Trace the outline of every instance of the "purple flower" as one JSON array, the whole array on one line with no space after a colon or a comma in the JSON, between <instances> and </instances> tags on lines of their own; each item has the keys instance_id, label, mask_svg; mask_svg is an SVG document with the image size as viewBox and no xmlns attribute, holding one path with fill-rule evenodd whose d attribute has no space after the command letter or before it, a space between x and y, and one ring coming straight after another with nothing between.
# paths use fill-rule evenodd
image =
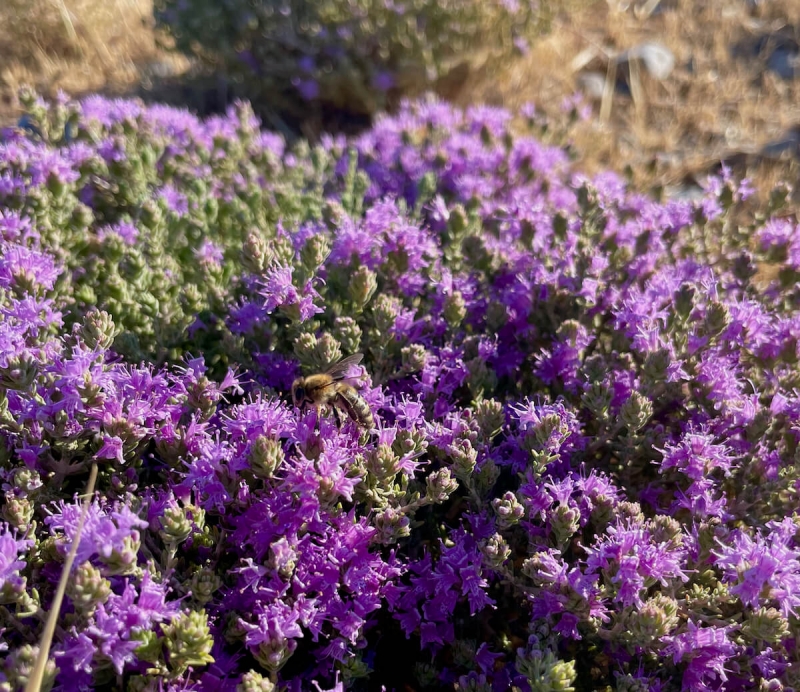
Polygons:
<instances>
[{"instance_id":1,"label":"purple flower","mask_svg":"<svg viewBox=\"0 0 800 692\"><path fill-rule=\"evenodd\" d=\"M716 469L720 469L724 475L729 475L733 464L733 456L730 449L724 445L714 443L713 436L703 432L687 432L677 444L668 444L662 452L663 458L660 464L661 473L673 468L677 469L693 480L698 480L706 477Z\"/></svg>"},{"instance_id":2,"label":"purple flower","mask_svg":"<svg viewBox=\"0 0 800 692\"><path fill-rule=\"evenodd\" d=\"M25 580L20 575L20 570L24 569L27 564L24 560L19 559L20 554L27 551L33 544L32 539L20 539L15 537L15 532L4 522L0 527L0 591L9 590L16 591L24 587Z\"/></svg>"},{"instance_id":3,"label":"purple flower","mask_svg":"<svg viewBox=\"0 0 800 692\"><path fill-rule=\"evenodd\" d=\"M310 101L317 99L320 94L320 87L318 82L314 79L309 79L293 78L292 83L297 89L300 94L305 100Z\"/></svg>"},{"instance_id":4,"label":"purple flower","mask_svg":"<svg viewBox=\"0 0 800 692\"><path fill-rule=\"evenodd\" d=\"M120 237L127 245L132 246L136 245L139 235L139 231L134 224L124 222L121 222L111 225L98 228L96 232L98 240L102 242L106 240L110 235L114 234Z\"/></svg>"},{"instance_id":5,"label":"purple flower","mask_svg":"<svg viewBox=\"0 0 800 692\"><path fill-rule=\"evenodd\" d=\"M140 539L140 530L149 525L125 506L114 508L104 508L95 501L89 505L74 563L78 565L92 558L99 558L103 561L112 561L117 564L136 566L136 553L131 554L131 550L138 547ZM60 512L47 518L46 521L52 532L62 531L70 542L74 540L82 507L78 504L61 503ZM69 545L62 545L65 554L69 549Z\"/></svg>"},{"instance_id":6,"label":"purple flower","mask_svg":"<svg viewBox=\"0 0 800 692\"><path fill-rule=\"evenodd\" d=\"M587 570L591 573L602 573L616 593L613 598L624 607L632 605L641 606L643 602L642 598L647 588L658 583L665 586L687 582L689 578L685 571L687 549L668 542L656 540L650 527L629 522L610 526L607 531L595 544L586 548L589 555L586 562Z\"/></svg>"},{"instance_id":7,"label":"purple flower","mask_svg":"<svg viewBox=\"0 0 800 692\"><path fill-rule=\"evenodd\" d=\"M687 662L682 681L682 688L701 691L720 690L729 677L726 665L739 651L739 647L728 638L735 628L734 626L724 627L699 627L690 620L687 624L687 631L672 638L664 653L672 656L674 662Z\"/></svg>"},{"instance_id":8,"label":"purple flower","mask_svg":"<svg viewBox=\"0 0 800 692\"><path fill-rule=\"evenodd\" d=\"M12 245L0 242L0 287L7 288L16 285L27 291L36 291L37 288L46 291L52 290L61 271L50 255L30 249L21 245Z\"/></svg>"},{"instance_id":9,"label":"purple flower","mask_svg":"<svg viewBox=\"0 0 800 692\"><path fill-rule=\"evenodd\" d=\"M796 609L800 603L800 550L795 544L796 527L789 517L780 522L774 521L767 524L769 532L753 534L741 530L737 531L723 544L720 540L718 549L714 551L715 563L723 570L724 580L729 585L729 591L740 598L743 604L755 608L763 604L775 601L785 617L796 616Z\"/></svg>"},{"instance_id":10,"label":"purple flower","mask_svg":"<svg viewBox=\"0 0 800 692\"><path fill-rule=\"evenodd\" d=\"M158 195L158 199L162 200L167 209L180 216L187 215L189 208L188 200L185 195L180 192L174 185L168 184L162 187Z\"/></svg>"},{"instance_id":11,"label":"purple flower","mask_svg":"<svg viewBox=\"0 0 800 692\"><path fill-rule=\"evenodd\" d=\"M120 594L112 593L106 602L99 604L89 626L81 633L74 632L72 640L68 640L60 655L71 663L73 671L86 670L89 665L89 643L94 644L93 660L98 658L109 662L120 675L128 665L136 661L135 651L141 646L141 640L134 638L136 634L150 630L155 624L167 621L178 612L176 605L167 603L165 599L165 587L152 581L149 572L145 571L138 586L128 579Z\"/></svg>"}]
</instances>

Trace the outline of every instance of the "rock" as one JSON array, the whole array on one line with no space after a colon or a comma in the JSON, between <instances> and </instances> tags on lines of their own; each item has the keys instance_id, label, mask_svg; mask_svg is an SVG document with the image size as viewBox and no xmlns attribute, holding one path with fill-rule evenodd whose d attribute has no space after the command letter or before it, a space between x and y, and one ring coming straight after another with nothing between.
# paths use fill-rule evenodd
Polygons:
<instances>
[{"instance_id":1,"label":"rock","mask_svg":"<svg viewBox=\"0 0 800 692\"><path fill-rule=\"evenodd\" d=\"M664 197L671 200L680 201L692 202L702 200L705 194L703 188L696 184L682 184L678 185L664 186Z\"/></svg>"},{"instance_id":2,"label":"rock","mask_svg":"<svg viewBox=\"0 0 800 692\"><path fill-rule=\"evenodd\" d=\"M638 45L618 55L616 59L619 66L628 66L633 59L639 61L650 76L660 81L667 79L674 69L676 60L671 50L662 44L655 42L647 42Z\"/></svg>"},{"instance_id":3,"label":"rock","mask_svg":"<svg viewBox=\"0 0 800 692\"><path fill-rule=\"evenodd\" d=\"M165 79L177 76L180 71L175 63L173 62L162 60L156 60L150 62L143 68L142 72L148 76L157 79Z\"/></svg>"},{"instance_id":4,"label":"rock","mask_svg":"<svg viewBox=\"0 0 800 692\"><path fill-rule=\"evenodd\" d=\"M787 80L800 76L800 51L797 46L785 45L780 45L774 49L767 60L767 68Z\"/></svg>"},{"instance_id":5,"label":"rock","mask_svg":"<svg viewBox=\"0 0 800 692\"><path fill-rule=\"evenodd\" d=\"M761 150L760 154L765 158L773 160L782 158L786 155L792 156L796 158L800 158L800 126L790 130L778 139L768 143Z\"/></svg>"},{"instance_id":6,"label":"rock","mask_svg":"<svg viewBox=\"0 0 800 692\"><path fill-rule=\"evenodd\" d=\"M787 25L771 31L762 29L754 32L752 36L745 38L732 46L732 55L736 58L749 61L756 59L759 67L770 71L786 80L800 78L800 33L797 27Z\"/></svg>"},{"instance_id":7,"label":"rock","mask_svg":"<svg viewBox=\"0 0 800 692\"><path fill-rule=\"evenodd\" d=\"M598 72L585 72L578 75L577 80L578 87L588 99L598 101L602 99L605 87L606 78L605 74Z\"/></svg>"}]
</instances>

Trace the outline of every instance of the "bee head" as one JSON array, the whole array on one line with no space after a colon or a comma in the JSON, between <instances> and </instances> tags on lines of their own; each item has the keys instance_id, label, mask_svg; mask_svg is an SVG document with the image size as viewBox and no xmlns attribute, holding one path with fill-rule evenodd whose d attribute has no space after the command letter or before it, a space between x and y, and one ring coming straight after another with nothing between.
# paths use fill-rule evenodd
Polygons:
<instances>
[{"instance_id":1,"label":"bee head","mask_svg":"<svg viewBox=\"0 0 800 692\"><path fill-rule=\"evenodd\" d=\"M301 407L305 401L306 395L303 378L297 378L292 385L292 394L293 402L296 407Z\"/></svg>"}]
</instances>

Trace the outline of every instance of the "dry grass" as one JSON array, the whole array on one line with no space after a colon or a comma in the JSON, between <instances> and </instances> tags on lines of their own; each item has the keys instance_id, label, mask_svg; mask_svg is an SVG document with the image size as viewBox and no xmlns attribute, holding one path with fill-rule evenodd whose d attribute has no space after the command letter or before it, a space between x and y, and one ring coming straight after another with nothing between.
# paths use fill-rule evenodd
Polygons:
<instances>
[{"instance_id":1,"label":"dry grass","mask_svg":"<svg viewBox=\"0 0 800 692\"><path fill-rule=\"evenodd\" d=\"M0 122L6 122L20 114L16 96L19 87L26 84L35 87L42 95L53 96L60 89L74 95L96 92L122 94L136 88L152 70L179 72L186 69L186 61L166 53L157 47L150 21L152 5L150 0L0 0Z\"/></svg>"},{"instance_id":2,"label":"dry grass","mask_svg":"<svg viewBox=\"0 0 800 692\"><path fill-rule=\"evenodd\" d=\"M776 158L761 155L764 146L796 128L800 143L800 76L787 81L766 69L767 50L752 50L758 38L783 32L800 41L800 4L795 0L763 0L750 9L747 0L638 0L552 0L550 7L556 9L550 34L537 42L528 55L493 70L469 70L443 88L458 104L485 102L514 108L530 100L549 117L551 141L571 146L580 166L592 172L606 168L630 172L638 185L680 185L712 170L723 159L754 179L762 198L778 180L797 180L799 147ZM150 88L153 73L184 74L187 62L158 49L150 23L151 0L0 0L0 123L18 115L15 93L24 82L51 96L60 88L74 95L97 91L110 94L141 93ZM600 55L656 40L672 49L677 67L665 81L656 81L641 70L630 81L629 95L608 88L604 102L592 102L592 118L574 123L562 110L562 102L578 90L578 60L592 50ZM190 92L197 87L173 77L151 93L197 105ZM639 11L619 6L638 3ZM733 55L738 44L744 57ZM654 13L641 12L649 4ZM605 71L602 59L594 60Z\"/></svg>"},{"instance_id":3,"label":"dry grass","mask_svg":"<svg viewBox=\"0 0 800 692\"><path fill-rule=\"evenodd\" d=\"M774 0L750 10L745 0L665 0L651 17L637 16L633 9L621 10L614 0L586 3L583 7L555 19L552 33L525 57L507 65L498 73L479 75L457 96L460 103L487 102L514 108L527 101L534 101L554 125L553 138L570 142L584 169L629 169L638 185L676 186L711 170L723 159L755 180L762 199L778 180L798 180L797 156L775 159L760 154L764 146L800 126L800 73L789 81L766 69L767 52L752 49L759 37L783 32L800 39L800 4L794 0ZM674 53L677 65L667 80L656 81L640 71L639 87L633 78L629 95L613 92L608 119L601 117L601 103L595 102L590 120L570 123L560 109L564 99L578 89L576 58L584 51L618 52L648 41L660 41ZM742 57L735 56L735 46L741 46Z\"/></svg>"}]
</instances>

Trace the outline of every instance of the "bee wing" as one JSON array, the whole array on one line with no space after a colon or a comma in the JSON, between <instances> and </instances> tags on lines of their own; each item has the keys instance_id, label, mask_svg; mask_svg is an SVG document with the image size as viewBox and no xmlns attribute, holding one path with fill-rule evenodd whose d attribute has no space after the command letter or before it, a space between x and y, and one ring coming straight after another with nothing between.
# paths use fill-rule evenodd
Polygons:
<instances>
[{"instance_id":1,"label":"bee wing","mask_svg":"<svg viewBox=\"0 0 800 692\"><path fill-rule=\"evenodd\" d=\"M360 353L356 353L341 360L331 366L325 373L337 381L344 379L346 371L352 366L359 364L364 356Z\"/></svg>"}]
</instances>

